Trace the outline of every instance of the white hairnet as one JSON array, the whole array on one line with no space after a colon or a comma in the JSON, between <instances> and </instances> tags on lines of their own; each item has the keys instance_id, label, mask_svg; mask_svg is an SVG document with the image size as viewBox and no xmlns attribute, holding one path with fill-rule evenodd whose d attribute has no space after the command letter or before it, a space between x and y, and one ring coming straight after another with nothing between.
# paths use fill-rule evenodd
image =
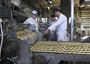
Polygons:
<instances>
[{"instance_id":1,"label":"white hairnet","mask_svg":"<svg viewBox=\"0 0 90 64\"><path fill-rule=\"evenodd\" d=\"M38 11L34 10L33 9L32 14L37 14L37 12Z\"/></svg>"}]
</instances>

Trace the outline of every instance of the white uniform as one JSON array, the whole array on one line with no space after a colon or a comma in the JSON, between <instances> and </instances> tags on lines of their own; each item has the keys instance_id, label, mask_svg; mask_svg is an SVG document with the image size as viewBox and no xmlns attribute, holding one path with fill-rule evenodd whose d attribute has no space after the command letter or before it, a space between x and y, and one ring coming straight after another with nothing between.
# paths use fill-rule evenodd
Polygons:
<instances>
[{"instance_id":1,"label":"white uniform","mask_svg":"<svg viewBox=\"0 0 90 64\"><path fill-rule=\"evenodd\" d=\"M35 30L38 31L38 24L37 20L32 18L33 17L28 18L24 23L25 24L31 24L35 26Z\"/></svg>"},{"instance_id":2,"label":"white uniform","mask_svg":"<svg viewBox=\"0 0 90 64\"><path fill-rule=\"evenodd\" d=\"M50 25L52 25L57 21L52 21L54 22L50 22Z\"/></svg>"},{"instance_id":3,"label":"white uniform","mask_svg":"<svg viewBox=\"0 0 90 64\"><path fill-rule=\"evenodd\" d=\"M52 25L47 29L50 29L52 32L52 30L56 30L57 32L57 41L66 41L67 37L67 19L65 15L61 14L60 15L58 21Z\"/></svg>"}]
</instances>

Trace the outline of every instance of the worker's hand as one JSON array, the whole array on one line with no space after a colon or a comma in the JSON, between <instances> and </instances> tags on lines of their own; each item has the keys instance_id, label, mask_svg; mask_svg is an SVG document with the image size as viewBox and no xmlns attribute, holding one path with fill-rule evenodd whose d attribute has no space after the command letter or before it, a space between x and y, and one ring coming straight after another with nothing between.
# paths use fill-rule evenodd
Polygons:
<instances>
[{"instance_id":1,"label":"worker's hand","mask_svg":"<svg viewBox=\"0 0 90 64\"><path fill-rule=\"evenodd\" d=\"M53 34L54 34L55 31L53 30L51 31L49 32Z\"/></svg>"},{"instance_id":2,"label":"worker's hand","mask_svg":"<svg viewBox=\"0 0 90 64\"><path fill-rule=\"evenodd\" d=\"M44 30L44 34L48 34L49 30L48 28L45 32Z\"/></svg>"}]
</instances>

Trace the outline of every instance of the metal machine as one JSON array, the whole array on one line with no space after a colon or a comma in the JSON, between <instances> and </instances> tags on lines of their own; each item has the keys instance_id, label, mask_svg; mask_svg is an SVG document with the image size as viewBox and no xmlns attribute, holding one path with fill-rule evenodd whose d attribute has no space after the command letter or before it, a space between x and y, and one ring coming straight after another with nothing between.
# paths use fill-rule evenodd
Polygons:
<instances>
[{"instance_id":1,"label":"metal machine","mask_svg":"<svg viewBox=\"0 0 90 64\"><path fill-rule=\"evenodd\" d=\"M22 56L25 56L21 53L24 53L23 50L25 44L31 45L32 44L36 42L38 38L39 34L38 36L36 32L31 32L35 30L31 29L34 28L27 25L24 25L22 22L20 25L19 21L24 21L27 17L25 17L18 12L20 11L17 11L13 10L15 6L14 5L9 6L3 5L1 3L0 8L0 26L1 30L0 35L1 42L0 43L0 63L5 64L13 64L17 62L15 62L17 58L21 58L19 59L25 58ZM16 20L18 19L20 18L22 19L22 20ZM26 18L24 20L22 18L22 17ZM19 61L21 60L17 61L18 64L19 64ZM28 57L30 56L26 57L26 60ZM25 49L26 50L29 48ZM8 4L10 5L10 3ZM16 24L17 22L17 26ZM27 54L27 51L26 52ZM29 62L29 59L28 60Z\"/></svg>"},{"instance_id":2,"label":"metal machine","mask_svg":"<svg viewBox=\"0 0 90 64\"><path fill-rule=\"evenodd\" d=\"M11 12L10 8L3 5L0 5L0 23L1 33L0 31L1 35L0 34L1 38L0 49L0 58L1 56L1 51L3 43L3 37L5 33L6 35L6 25L5 27L6 23L5 21L6 19L9 20L7 19L11 20ZM5 24L5 25L4 26L4 24Z\"/></svg>"},{"instance_id":3,"label":"metal machine","mask_svg":"<svg viewBox=\"0 0 90 64\"><path fill-rule=\"evenodd\" d=\"M0 41L1 39L0 44L0 63L5 64L14 64L14 62L18 55L18 45L16 44L15 35L15 28L14 25L15 27L15 22L13 22L13 17L12 10L9 5L10 5L10 4L9 0L5 1L6 0L1 0L0 3ZM10 24L12 26L13 30L10 31L10 27L9 29ZM15 38L10 37L12 36Z\"/></svg>"},{"instance_id":4,"label":"metal machine","mask_svg":"<svg viewBox=\"0 0 90 64\"><path fill-rule=\"evenodd\" d=\"M58 63L62 64L59 62L64 61L69 61L64 63L68 64L78 64L76 62L80 61L83 62L88 62L88 64L90 63L89 61L90 59L90 44L89 43L85 43L84 41L84 43L80 42L62 42L48 41L38 41L38 42L31 46L30 47L30 52L34 54L33 55L32 58L34 55L34 59L32 61L33 63L31 64L38 64L42 63L47 64L60 64ZM36 60L38 57L38 61Z\"/></svg>"}]
</instances>

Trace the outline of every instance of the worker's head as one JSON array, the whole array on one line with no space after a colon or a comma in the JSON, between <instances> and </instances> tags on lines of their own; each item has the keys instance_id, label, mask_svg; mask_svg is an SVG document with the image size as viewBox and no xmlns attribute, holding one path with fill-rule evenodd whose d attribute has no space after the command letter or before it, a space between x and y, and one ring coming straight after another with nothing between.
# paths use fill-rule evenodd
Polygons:
<instances>
[{"instance_id":1,"label":"worker's head","mask_svg":"<svg viewBox=\"0 0 90 64\"><path fill-rule=\"evenodd\" d=\"M34 10L32 12L32 17L35 19L37 16L37 12L38 11Z\"/></svg>"},{"instance_id":2,"label":"worker's head","mask_svg":"<svg viewBox=\"0 0 90 64\"><path fill-rule=\"evenodd\" d=\"M52 13L51 18L52 21L56 20L55 17L57 17L53 14Z\"/></svg>"},{"instance_id":3,"label":"worker's head","mask_svg":"<svg viewBox=\"0 0 90 64\"><path fill-rule=\"evenodd\" d=\"M59 8L55 8L54 7L53 12L55 15L55 16L59 17L61 13L61 9Z\"/></svg>"}]
</instances>

